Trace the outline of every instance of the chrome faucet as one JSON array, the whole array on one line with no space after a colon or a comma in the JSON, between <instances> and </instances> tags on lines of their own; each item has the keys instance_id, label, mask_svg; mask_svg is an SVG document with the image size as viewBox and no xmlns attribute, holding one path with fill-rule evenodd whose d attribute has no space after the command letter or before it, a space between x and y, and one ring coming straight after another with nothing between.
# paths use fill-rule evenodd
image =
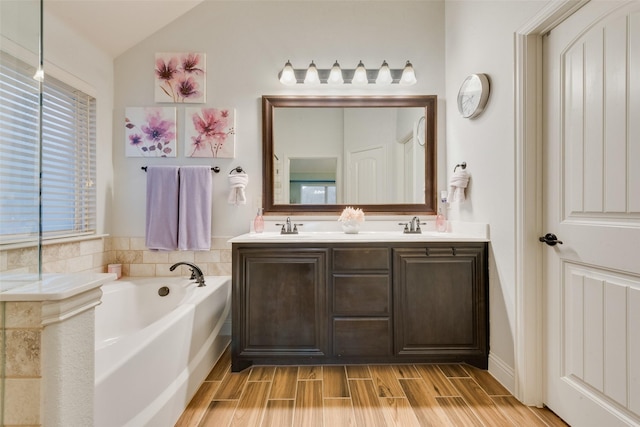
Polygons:
<instances>
[{"instance_id":1,"label":"chrome faucet","mask_svg":"<svg viewBox=\"0 0 640 427\"><path fill-rule=\"evenodd\" d=\"M205 284L204 276L200 268L196 265L192 263L188 262L177 262L170 267L170 271L174 271L179 265L185 265L190 267L191 275L190 279L192 280L195 279L199 287L207 286Z\"/></svg>"},{"instance_id":2,"label":"chrome faucet","mask_svg":"<svg viewBox=\"0 0 640 427\"><path fill-rule=\"evenodd\" d=\"M419 218L416 216L414 216L409 223L397 223L400 225L404 225L404 228L403 233L408 234L421 234L421 230L420 225L426 223L421 223Z\"/></svg>"},{"instance_id":3,"label":"chrome faucet","mask_svg":"<svg viewBox=\"0 0 640 427\"><path fill-rule=\"evenodd\" d=\"M284 224L274 224L277 226L281 226L281 233L279 234L298 234L298 226L302 226L304 224L298 224L294 223L292 224L290 217L286 217L286 223Z\"/></svg>"}]
</instances>

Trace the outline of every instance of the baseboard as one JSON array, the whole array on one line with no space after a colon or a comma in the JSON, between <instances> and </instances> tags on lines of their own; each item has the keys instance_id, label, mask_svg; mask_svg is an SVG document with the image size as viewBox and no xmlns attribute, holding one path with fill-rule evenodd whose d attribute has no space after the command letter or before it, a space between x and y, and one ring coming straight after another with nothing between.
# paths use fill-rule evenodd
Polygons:
<instances>
[{"instance_id":1,"label":"baseboard","mask_svg":"<svg viewBox=\"0 0 640 427\"><path fill-rule=\"evenodd\" d=\"M500 358L494 354L490 353L489 358L488 369L492 376L497 380L512 394L514 394L515 388L515 372L514 368L510 366Z\"/></svg>"}]
</instances>

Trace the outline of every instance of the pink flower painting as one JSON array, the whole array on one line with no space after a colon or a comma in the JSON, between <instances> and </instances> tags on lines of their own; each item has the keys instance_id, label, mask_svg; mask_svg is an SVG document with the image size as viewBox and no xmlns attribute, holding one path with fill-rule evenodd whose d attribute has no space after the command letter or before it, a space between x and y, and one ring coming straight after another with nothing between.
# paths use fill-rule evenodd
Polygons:
<instances>
[{"instance_id":1,"label":"pink flower painting","mask_svg":"<svg viewBox=\"0 0 640 427\"><path fill-rule=\"evenodd\" d=\"M185 108L185 157L235 158L235 113L233 109L206 108Z\"/></svg>"},{"instance_id":2,"label":"pink flower painting","mask_svg":"<svg viewBox=\"0 0 640 427\"><path fill-rule=\"evenodd\" d=\"M205 53L156 53L155 58L155 102L164 103L205 103L205 84L206 80Z\"/></svg>"},{"instance_id":3,"label":"pink flower painting","mask_svg":"<svg viewBox=\"0 0 640 427\"><path fill-rule=\"evenodd\" d=\"M129 107L125 109L125 155L128 157L176 157L176 109L172 107Z\"/></svg>"}]
</instances>

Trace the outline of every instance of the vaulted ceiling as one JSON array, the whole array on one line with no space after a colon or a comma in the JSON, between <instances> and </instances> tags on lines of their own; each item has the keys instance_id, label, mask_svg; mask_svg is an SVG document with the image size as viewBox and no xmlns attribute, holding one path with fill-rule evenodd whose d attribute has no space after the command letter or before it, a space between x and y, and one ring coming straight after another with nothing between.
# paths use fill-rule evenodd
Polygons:
<instances>
[{"instance_id":1,"label":"vaulted ceiling","mask_svg":"<svg viewBox=\"0 0 640 427\"><path fill-rule=\"evenodd\" d=\"M162 28L200 3L205 0L44 0L45 11L52 14L114 58ZM45 38L46 36L46 21L45 23Z\"/></svg>"}]
</instances>

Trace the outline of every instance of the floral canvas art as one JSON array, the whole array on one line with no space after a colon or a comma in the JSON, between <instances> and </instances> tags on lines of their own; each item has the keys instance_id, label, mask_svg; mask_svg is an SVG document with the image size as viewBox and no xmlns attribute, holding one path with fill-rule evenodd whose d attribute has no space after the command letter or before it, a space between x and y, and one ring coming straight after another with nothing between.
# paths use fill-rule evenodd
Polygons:
<instances>
[{"instance_id":1,"label":"floral canvas art","mask_svg":"<svg viewBox=\"0 0 640 427\"><path fill-rule=\"evenodd\" d=\"M176 157L176 109L172 107L130 107L125 109L125 128L126 142L125 155L128 157Z\"/></svg>"},{"instance_id":2,"label":"floral canvas art","mask_svg":"<svg viewBox=\"0 0 640 427\"><path fill-rule=\"evenodd\" d=\"M185 108L185 157L198 157L231 158L235 157L235 113L233 109L206 108Z\"/></svg>"},{"instance_id":3,"label":"floral canvas art","mask_svg":"<svg viewBox=\"0 0 640 427\"><path fill-rule=\"evenodd\" d=\"M157 53L155 57L155 102L164 103L202 103L206 102L205 95L206 70L204 53L190 53Z\"/></svg>"}]
</instances>

